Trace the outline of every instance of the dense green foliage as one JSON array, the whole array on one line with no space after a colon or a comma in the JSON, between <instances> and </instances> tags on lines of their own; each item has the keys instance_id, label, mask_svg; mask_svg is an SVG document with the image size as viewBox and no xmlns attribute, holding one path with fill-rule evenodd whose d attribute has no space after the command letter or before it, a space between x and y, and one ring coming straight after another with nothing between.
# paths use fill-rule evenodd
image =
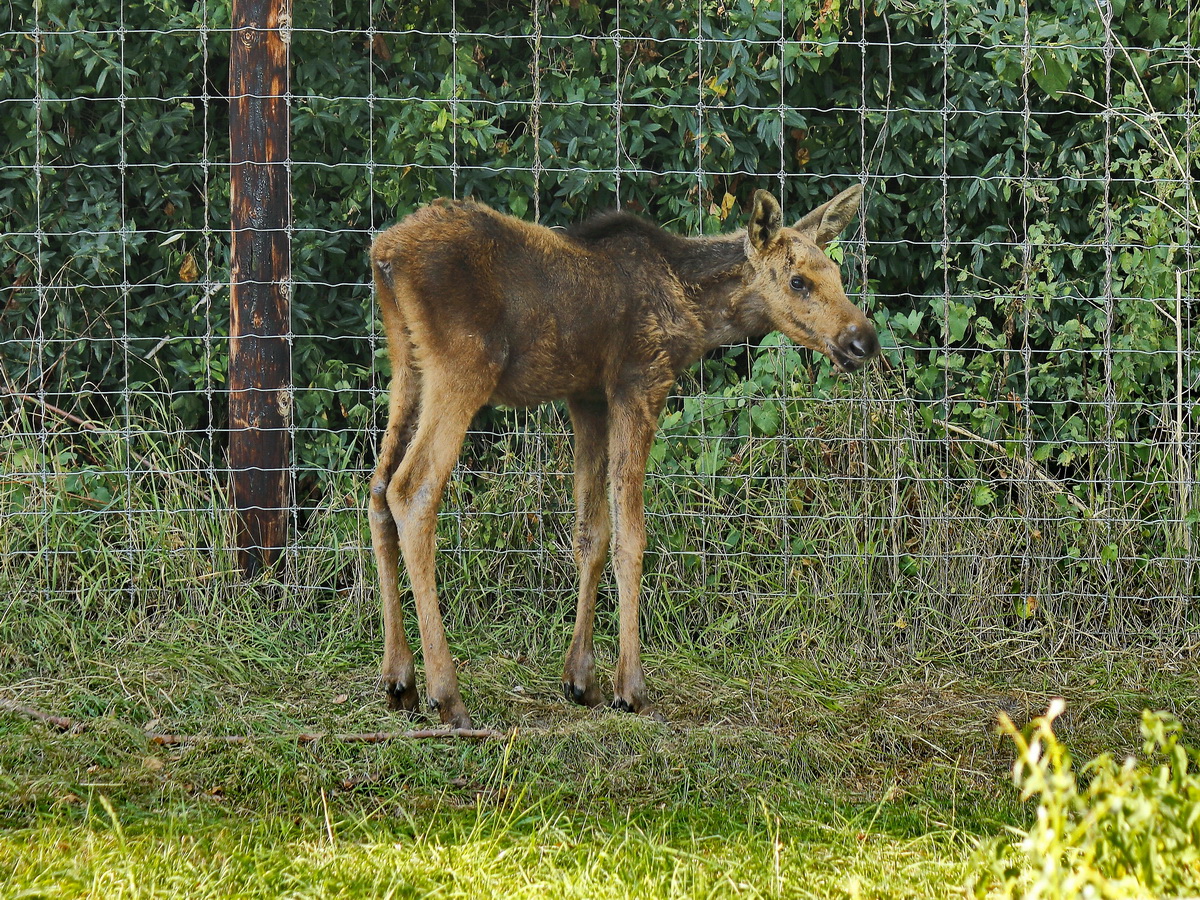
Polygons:
<instances>
[{"instance_id":1,"label":"dense green foliage","mask_svg":"<svg viewBox=\"0 0 1200 900\"><path fill-rule=\"evenodd\" d=\"M620 11L584 2L546 4L538 46L540 142L531 131L534 50L527 4L461 3L404 4L401 8L298 3L294 52L295 332L336 338L368 331L361 259L368 232L441 193L471 194L521 216L530 215L536 157L541 218L560 223L618 202L687 232L720 230L754 185L778 186L797 213L849 179L869 181L869 291L898 341L918 351L907 357L916 396L986 402L987 431L1025 426L1015 397L1033 404L1036 436L1067 448L1099 435L1086 404L1103 398L1105 358L1112 360L1118 433L1135 439L1154 436L1156 420L1140 406L1170 395L1171 355L1120 352L1172 350L1173 328L1146 300L1172 298L1180 246L1188 246L1189 77L1181 57L1192 22L1182 11L1115 4L1111 35L1097 9L1076 3L1023 17L1017 4L954 8L944 21L941 2L878 5L860 13L836 4L790 6L783 43L778 5L746 1L729 5L641 4ZM171 391L188 426L202 418L196 393L221 382L220 349L206 355L197 336L223 332L224 314L199 288L226 278L226 112L223 91L228 19L223 6L105 0L82 12L69 3L41 2L20 21L25 33L6 48L1 83L9 154L0 175L6 242L0 266L13 284L6 370L16 385L55 392L92 387L97 401L144 387ZM354 364L360 376L370 357L362 343L330 340L297 351L297 385L329 388L330 363ZM147 362L139 349L163 337L180 338ZM299 422L311 421L319 406L300 410Z\"/></svg>"},{"instance_id":2,"label":"dense green foliage","mask_svg":"<svg viewBox=\"0 0 1200 900\"><path fill-rule=\"evenodd\" d=\"M1191 452L1177 427L1190 428L1194 373L1183 351L1193 343L1190 303L1176 322L1176 275L1184 298L1194 292L1191 173L1196 120L1186 41L1198 24L1182 4L1093 6L1059 2L1037 11L1007 0L983 7L930 0L851 7L837 2L767 2L599 4L578 0L525 3L428 0L407 4L297 3L292 48L293 307L296 449L302 506L330 499L330 472L369 466L385 371L363 258L371 233L439 194L473 195L503 210L557 225L619 203L687 234L735 228L752 187L770 186L796 216L850 182L867 183L866 229L846 236L846 273L885 334L887 366L867 390L835 382L822 362L772 341L764 352L740 348L706 361L667 413L654 471L695 482L663 485L665 510L696 495L751 494L768 474L786 479L781 516L805 511L812 477L855 479L889 459L890 505L874 514L978 518L978 552L997 568L993 589L1027 619L1048 589L1095 598L1190 596L1192 544ZM161 428L166 407L212 463L220 460L227 350L227 8L165 0L98 0L85 11L57 0L18 4L18 35L0 51L5 160L0 169L3 385L98 421ZM952 539L931 546L929 526L853 528L828 546L872 561L836 583L962 588L945 582L935 549L968 553ZM491 436L525 429L523 414L486 415L466 454L470 468L500 468L513 446ZM667 536L666 551L779 552L733 521L720 537ZM785 565L830 555L818 540L796 536ZM826 400L865 395L871 405L776 403L779 394ZM1113 610L1102 605L1080 615L1101 628L1113 624ZM1144 608L1136 616L1177 616L1179 608ZM1161 569L1166 557L1184 557L1187 572ZM555 412L533 422L563 430ZM879 442L857 458L861 437Z\"/></svg>"}]
</instances>

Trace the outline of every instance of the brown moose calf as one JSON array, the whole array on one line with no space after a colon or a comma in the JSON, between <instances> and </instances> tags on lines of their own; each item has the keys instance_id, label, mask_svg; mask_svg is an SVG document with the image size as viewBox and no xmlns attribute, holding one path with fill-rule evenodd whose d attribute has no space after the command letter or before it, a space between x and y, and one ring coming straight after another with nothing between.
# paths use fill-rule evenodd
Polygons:
<instances>
[{"instance_id":1,"label":"brown moose calf","mask_svg":"<svg viewBox=\"0 0 1200 900\"><path fill-rule=\"evenodd\" d=\"M880 348L873 324L845 296L839 270L822 250L854 218L862 190L854 186L785 228L779 204L767 191L755 192L748 229L724 237L678 237L628 213L605 214L563 231L526 223L471 201L438 200L378 236L371 250L372 267L390 352L392 372L389 418L370 492L370 528L378 567L385 629L382 678L391 708L415 710L418 704L413 654L404 635L398 581L398 555L404 557L418 614L429 703L449 725L471 727L446 641L435 581L435 524L441 498L473 415L485 404L524 406L565 398L575 430L575 555L580 574L576 623L564 666L563 687L568 698L591 707L605 702L594 671L593 630L595 599L610 542L619 597L619 648L612 705L623 710L648 711L639 640L639 590L645 541L643 495L646 461L660 414L677 374L716 346L779 330L799 344L825 354L843 371L857 370ZM612 485L612 522L605 484Z\"/></svg>"}]
</instances>

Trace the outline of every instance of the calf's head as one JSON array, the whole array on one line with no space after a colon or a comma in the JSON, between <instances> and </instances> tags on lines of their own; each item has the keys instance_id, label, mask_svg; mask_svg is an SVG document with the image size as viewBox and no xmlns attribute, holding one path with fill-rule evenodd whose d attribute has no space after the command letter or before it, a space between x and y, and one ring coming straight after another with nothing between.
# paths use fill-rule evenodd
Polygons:
<instances>
[{"instance_id":1,"label":"calf's head","mask_svg":"<svg viewBox=\"0 0 1200 900\"><path fill-rule=\"evenodd\" d=\"M756 191L747 232L747 257L754 271L750 285L762 298L772 325L794 342L828 356L840 370L847 372L858 370L880 351L875 326L845 295L839 268L824 253L825 246L846 227L858 210L862 189L855 185L806 215L791 227L784 227L779 203L765 190Z\"/></svg>"}]
</instances>

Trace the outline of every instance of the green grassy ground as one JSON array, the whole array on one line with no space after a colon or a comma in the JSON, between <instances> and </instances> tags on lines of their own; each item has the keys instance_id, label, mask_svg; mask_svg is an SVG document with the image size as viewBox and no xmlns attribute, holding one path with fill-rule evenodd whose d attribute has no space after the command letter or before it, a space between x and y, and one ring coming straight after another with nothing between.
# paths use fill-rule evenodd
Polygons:
<instances>
[{"instance_id":1,"label":"green grassy ground","mask_svg":"<svg viewBox=\"0 0 1200 900\"><path fill-rule=\"evenodd\" d=\"M575 708L557 696L559 656L553 651L515 658L498 651L495 632L460 628L455 635L466 701L479 722L507 733L499 740L296 744L295 732L371 732L412 727L384 709L376 684L376 640L347 636L328 609L290 609L276 598L247 596L241 607L97 617L64 600L17 598L0 618L4 698L90 723L82 734L68 735L9 711L0 715L0 894L6 897L946 897L968 882L976 844L1027 818L1007 778L1012 754L993 731L997 711L1028 720L1058 694L1070 703L1059 732L1082 759L1102 749L1133 750L1137 712L1145 706L1172 709L1189 724L1198 692L1194 668L1132 654L1030 664L961 666L816 649L805 655L649 647L647 672L667 722ZM151 745L145 732L253 735L245 744Z\"/></svg>"},{"instance_id":2,"label":"green grassy ground","mask_svg":"<svg viewBox=\"0 0 1200 900\"><path fill-rule=\"evenodd\" d=\"M0 897L938 897L959 895L974 871L976 847L1030 820L1010 781L1013 751L994 731L998 711L1026 723L1059 695L1069 703L1055 730L1080 760L1137 749L1139 711L1165 708L1194 730L1199 689L1188 560L1156 573L1070 566L1061 546L1030 557L1053 561L1029 577L1052 588L1011 609L1016 569L1039 541L1075 540L1080 560L1099 559L1104 524L1069 517L1035 535L1024 518L977 509L963 483L908 472L922 461L889 454L810 461L828 476L809 494L806 479L725 485L708 479L658 479L648 490L652 539L643 616L648 685L665 722L572 706L559 696L560 669L573 611L568 460L554 443L556 477L528 486L498 463L496 478L466 476L448 492L440 586L465 699L476 722L502 731L503 739L296 743L297 732L355 733L403 730L414 724L386 711L377 685L380 637L359 480L349 475L306 520L278 583L243 584L228 550L232 540L218 485L190 472L207 471L183 449L137 445L155 464L132 474L77 462L113 458L111 446L74 441L0 445L0 698L89 724L71 735L0 708ZM597 633L602 682L613 667L614 603L606 586ZM251 736L246 743L152 744L147 733ZM854 471L863 464L895 489L861 493ZM1128 601L1131 583L1154 602Z\"/></svg>"}]
</instances>

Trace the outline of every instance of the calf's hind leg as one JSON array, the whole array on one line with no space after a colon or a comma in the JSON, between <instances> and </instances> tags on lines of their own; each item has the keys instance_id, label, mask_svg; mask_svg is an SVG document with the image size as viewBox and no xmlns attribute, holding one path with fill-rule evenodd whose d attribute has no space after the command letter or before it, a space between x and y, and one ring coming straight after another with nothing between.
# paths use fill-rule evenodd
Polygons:
<instances>
[{"instance_id":1,"label":"calf's hind leg","mask_svg":"<svg viewBox=\"0 0 1200 900\"><path fill-rule=\"evenodd\" d=\"M593 631L597 590L607 555L610 536L610 521L606 489L608 415L606 404L568 401L575 434L575 485L576 518L574 540L574 554L579 570L579 592L573 637L565 659L563 678L563 690L568 699L580 704L593 707L605 702L596 679L593 646Z\"/></svg>"},{"instance_id":2,"label":"calf's hind leg","mask_svg":"<svg viewBox=\"0 0 1200 900\"><path fill-rule=\"evenodd\" d=\"M416 433L387 490L387 502L398 527L398 540L413 591L421 637L429 706L438 712L443 723L469 729L472 723L460 695L454 663L447 644L436 591L435 556L436 518L441 499L472 417L489 396L488 390L475 397L453 387L453 377L433 377L425 370L422 385L422 397Z\"/></svg>"},{"instance_id":3,"label":"calf's hind leg","mask_svg":"<svg viewBox=\"0 0 1200 900\"><path fill-rule=\"evenodd\" d=\"M403 363L395 367L389 400L389 419L371 486L368 515L380 586L380 596L384 625L384 652L381 677L389 708L397 710L415 711L419 706L413 654L406 638L398 579L399 546L397 524L387 500L388 486L406 452L415 428L417 411L417 375Z\"/></svg>"}]
</instances>

